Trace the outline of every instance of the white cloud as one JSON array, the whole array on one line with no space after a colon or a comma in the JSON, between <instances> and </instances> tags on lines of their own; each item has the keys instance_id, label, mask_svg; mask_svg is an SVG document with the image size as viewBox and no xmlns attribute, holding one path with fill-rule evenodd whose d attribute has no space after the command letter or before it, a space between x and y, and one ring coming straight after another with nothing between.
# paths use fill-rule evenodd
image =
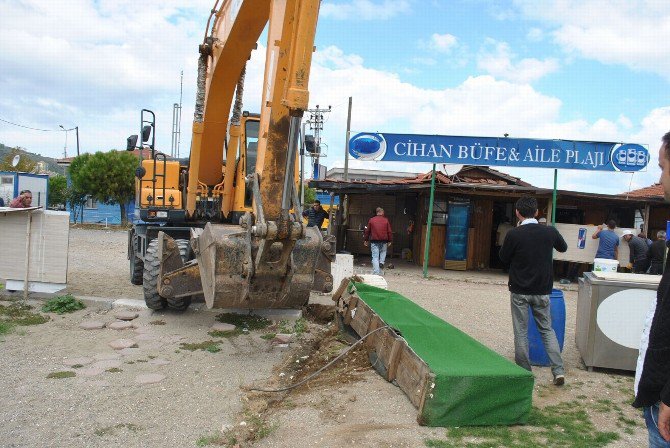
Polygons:
<instances>
[{"instance_id":1,"label":"white cloud","mask_svg":"<svg viewBox=\"0 0 670 448\"><path fill-rule=\"evenodd\" d=\"M127 13L134 9L129 1L103 2L98 10L90 1L71 2L26 2L4 6L0 22L6 37L0 41L0 92L0 117L34 127L56 129L59 124L69 127L79 125L82 150L93 151L124 147L126 136L139 130L139 109L146 107L157 112L158 149L169 151L173 103L179 99L179 70L185 70L182 130L182 157L188 153L194 100L197 48L211 3L203 0L184 10L177 9L177 0L153 3L142 16ZM537 90L526 82L548 71L541 60L538 68L530 69L533 63L516 60L506 44L492 41L493 55L501 55L504 69L490 75L471 76L452 88L436 89L421 88L404 81L398 74L369 68L362 57L330 45L315 52L310 79L310 106L332 104L333 110L326 117L323 136L329 147L328 157L321 162L331 166L341 162L344 152L348 97L353 96L352 131L473 135L504 135L550 138L621 141L649 143L655 153L661 135L669 130L670 106L655 109L639 124L622 115L615 120L583 120L561 121L562 101L558 98ZM0 142L57 157L62 154L65 137L61 132L47 133L27 130L0 123ZM567 172L559 177L559 187L590 191L622 192L628 188L629 178L624 175ZM261 44L248 63L245 93L245 110L259 111L265 49ZM518 175L539 186L551 187L551 173L545 170L526 170ZM372 168L414 171L428 171L428 165L385 163ZM658 177L652 162L648 172L634 176L633 184L654 182ZM68 154L74 154L74 134L68 135ZM38 47L47 44L50 51Z\"/></svg>"},{"instance_id":2,"label":"white cloud","mask_svg":"<svg viewBox=\"0 0 670 448\"><path fill-rule=\"evenodd\" d=\"M477 60L478 68L498 78L521 83L530 83L558 70L559 64L557 60L553 58L548 58L544 60L540 60L533 58L522 59L515 63L516 56L511 50L509 46L506 42L500 42L489 38L486 41L485 47L480 50Z\"/></svg>"},{"instance_id":3,"label":"white cloud","mask_svg":"<svg viewBox=\"0 0 670 448\"><path fill-rule=\"evenodd\" d=\"M532 41L533 42L538 42L543 40L544 38L544 34L543 30L539 28L533 27L528 32L526 36L528 40Z\"/></svg>"},{"instance_id":4,"label":"white cloud","mask_svg":"<svg viewBox=\"0 0 670 448\"><path fill-rule=\"evenodd\" d=\"M670 9L667 2L655 0L621 1L597 0L565 0L554 2L539 2L532 0L517 0L517 4L526 17L554 25L553 38L567 52L576 54L582 57L599 61L606 64L623 64L633 69L652 72L670 78L670 34Z\"/></svg>"},{"instance_id":5,"label":"white cloud","mask_svg":"<svg viewBox=\"0 0 670 448\"><path fill-rule=\"evenodd\" d=\"M379 1L367 0L351 0L338 2L328 1L323 3L320 8L320 18L330 18L338 20L386 20L399 15L410 12L410 3L406 0L383 0Z\"/></svg>"},{"instance_id":6,"label":"white cloud","mask_svg":"<svg viewBox=\"0 0 670 448\"><path fill-rule=\"evenodd\" d=\"M431 49L441 53L449 53L458 45L458 41L456 37L448 33L444 34L440 34L434 33L431 37L428 47Z\"/></svg>"}]
</instances>

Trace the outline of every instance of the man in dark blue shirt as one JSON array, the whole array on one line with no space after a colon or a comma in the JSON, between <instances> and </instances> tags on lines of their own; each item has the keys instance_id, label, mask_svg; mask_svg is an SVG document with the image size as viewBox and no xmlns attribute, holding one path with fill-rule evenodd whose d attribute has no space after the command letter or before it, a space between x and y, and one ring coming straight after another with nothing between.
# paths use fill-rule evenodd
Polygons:
<instances>
[{"instance_id":1,"label":"man in dark blue shirt","mask_svg":"<svg viewBox=\"0 0 670 448\"><path fill-rule=\"evenodd\" d=\"M319 200L315 200L311 208L305 210L302 215L308 219L307 227L311 227L314 226L320 228L327 217L328 217L328 213L322 208Z\"/></svg>"},{"instance_id":2,"label":"man in dark blue shirt","mask_svg":"<svg viewBox=\"0 0 670 448\"><path fill-rule=\"evenodd\" d=\"M603 225L600 225L596 231L592 236L593 239L600 239L598 249L596 253L595 258L618 260L618 254L619 238L614 231L616 224L614 220L609 220L607 223L607 227L605 230Z\"/></svg>"}]
</instances>

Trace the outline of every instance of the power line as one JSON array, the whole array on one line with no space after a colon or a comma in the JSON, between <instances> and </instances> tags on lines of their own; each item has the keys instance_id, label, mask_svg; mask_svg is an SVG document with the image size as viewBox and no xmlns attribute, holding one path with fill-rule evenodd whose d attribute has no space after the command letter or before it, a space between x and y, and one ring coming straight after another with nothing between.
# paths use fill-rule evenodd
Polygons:
<instances>
[{"instance_id":1,"label":"power line","mask_svg":"<svg viewBox=\"0 0 670 448\"><path fill-rule=\"evenodd\" d=\"M35 128L19 124L5 120L1 118L0 117L0 121L19 127L28 129L33 130L45 132L65 132L75 130L75 128L74 127L70 129L43 129Z\"/></svg>"}]
</instances>

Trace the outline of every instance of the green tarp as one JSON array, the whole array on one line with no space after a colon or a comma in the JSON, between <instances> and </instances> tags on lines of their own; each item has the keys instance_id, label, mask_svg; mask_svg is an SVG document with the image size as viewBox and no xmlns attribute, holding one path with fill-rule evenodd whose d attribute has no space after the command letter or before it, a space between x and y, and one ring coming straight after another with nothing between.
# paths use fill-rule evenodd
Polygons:
<instances>
[{"instance_id":1,"label":"green tarp","mask_svg":"<svg viewBox=\"0 0 670 448\"><path fill-rule=\"evenodd\" d=\"M419 420L428 426L504 425L526 423L531 408L534 379L532 373L516 365L453 326L425 310L400 294L361 283L354 283L358 296L389 325L400 333L410 347L429 367L436 376L434 389L428 394Z\"/></svg>"}]
</instances>

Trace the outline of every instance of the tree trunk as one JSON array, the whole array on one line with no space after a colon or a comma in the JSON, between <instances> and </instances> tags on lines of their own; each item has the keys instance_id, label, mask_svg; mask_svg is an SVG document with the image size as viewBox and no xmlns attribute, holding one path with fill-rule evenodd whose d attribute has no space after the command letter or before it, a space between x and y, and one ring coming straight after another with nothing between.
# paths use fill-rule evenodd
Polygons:
<instances>
[{"instance_id":1,"label":"tree trunk","mask_svg":"<svg viewBox=\"0 0 670 448\"><path fill-rule=\"evenodd\" d=\"M126 206L124 203L120 202L119 203L121 214L121 223L122 225L126 225L127 223L127 215Z\"/></svg>"}]
</instances>

